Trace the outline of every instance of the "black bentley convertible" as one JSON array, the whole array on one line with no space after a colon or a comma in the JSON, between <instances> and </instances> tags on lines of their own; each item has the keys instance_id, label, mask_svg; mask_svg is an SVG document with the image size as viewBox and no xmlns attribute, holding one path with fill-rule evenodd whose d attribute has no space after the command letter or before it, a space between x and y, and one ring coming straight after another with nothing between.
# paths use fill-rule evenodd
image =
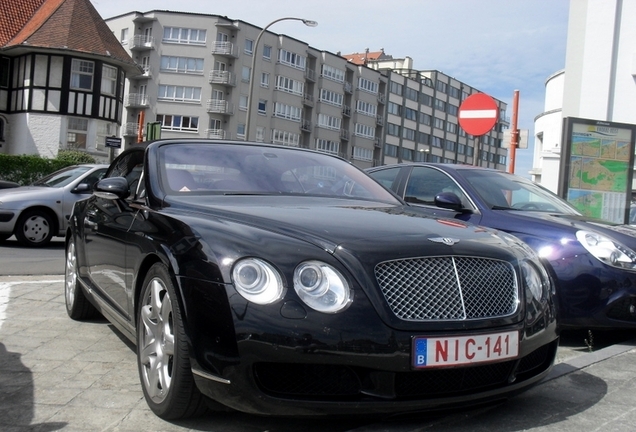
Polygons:
<instances>
[{"instance_id":1,"label":"black bentley convertible","mask_svg":"<svg viewBox=\"0 0 636 432\"><path fill-rule=\"evenodd\" d=\"M391 414L459 406L507 397L534 384L549 372L555 357L558 339L552 279L534 252L511 235L457 221L424 217L344 159L309 150L252 143L204 140L166 140L131 147L116 158L90 197L75 204L66 238L66 304L69 317L82 321L101 313L136 345L140 380L147 403L160 418L172 419L192 416L211 409L234 410L267 415Z\"/></svg>"}]
</instances>

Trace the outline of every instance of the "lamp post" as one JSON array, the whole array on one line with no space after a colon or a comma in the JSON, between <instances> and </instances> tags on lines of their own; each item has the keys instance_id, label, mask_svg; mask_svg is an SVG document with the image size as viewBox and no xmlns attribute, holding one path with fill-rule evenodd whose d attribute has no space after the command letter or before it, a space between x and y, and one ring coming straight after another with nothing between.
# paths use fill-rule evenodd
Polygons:
<instances>
[{"instance_id":1,"label":"lamp post","mask_svg":"<svg viewBox=\"0 0 636 432\"><path fill-rule=\"evenodd\" d=\"M284 17L275 20L266 25L259 33L254 44L251 64L250 75L249 88L247 100L247 110L245 128L245 141L249 140L252 108L252 102L255 83L254 76L254 70L256 66L257 52L260 41L266 30L275 23L285 20L294 20L301 21L306 25L310 27L315 27L319 24L315 21L293 17Z\"/></svg>"}]
</instances>

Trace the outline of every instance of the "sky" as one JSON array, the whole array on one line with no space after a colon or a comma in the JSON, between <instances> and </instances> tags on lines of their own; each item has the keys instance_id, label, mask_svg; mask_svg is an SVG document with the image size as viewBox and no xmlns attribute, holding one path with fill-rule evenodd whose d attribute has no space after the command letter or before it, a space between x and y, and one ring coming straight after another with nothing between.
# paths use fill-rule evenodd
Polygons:
<instances>
[{"instance_id":1,"label":"sky","mask_svg":"<svg viewBox=\"0 0 636 432\"><path fill-rule=\"evenodd\" d=\"M284 34L305 42L316 49L345 54L384 50L386 54L398 58L411 57L415 70L438 70L508 104L506 116L512 119L514 90L519 90L518 128L529 130L529 149L517 149L514 173L529 178L528 172L532 167L535 117L543 112L546 79L554 73L564 69L569 0L318 0L228 0L224 1L202 0L90 0L104 19L134 11L164 10L218 15L264 27L280 17L294 17L317 21L318 27L308 27L297 21L283 21L272 25L269 30L275 33Z\"/></svg>"}]
</instances>

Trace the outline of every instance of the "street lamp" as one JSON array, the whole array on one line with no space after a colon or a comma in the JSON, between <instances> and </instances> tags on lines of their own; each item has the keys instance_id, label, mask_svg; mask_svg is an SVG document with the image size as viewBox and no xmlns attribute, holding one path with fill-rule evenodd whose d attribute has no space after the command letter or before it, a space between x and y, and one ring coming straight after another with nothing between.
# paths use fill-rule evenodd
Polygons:
<instances>
[{"instance_id":1,"label":"street lamp","mask_svg":"<svg viewBox=\"0 0 636 432\"><path fill-rule=\"evenodd\" d=\"M275 20L266 25L259 33L254 44L252 61L251 62L249 88L247 100L247 111L245 129L245 140L249 140L251 115L252 109L252 101L255 83L254 76L254 70L256 66L257 52L260 41L264 33L271 25L284 20L294 20L301 21L306 25L310 27L315 27L319 24L315 21L293 17L284 17Z\"/></svg>"}]
</instances>

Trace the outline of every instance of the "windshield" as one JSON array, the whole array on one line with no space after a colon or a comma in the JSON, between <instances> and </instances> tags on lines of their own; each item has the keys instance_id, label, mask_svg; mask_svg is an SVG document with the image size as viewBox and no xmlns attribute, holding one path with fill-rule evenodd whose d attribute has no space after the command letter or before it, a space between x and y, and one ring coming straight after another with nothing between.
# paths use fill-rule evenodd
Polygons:
<instances>
[{"instance_id":1,"label":"windshield","mask_svg":"<svg viewBox=\"0 0 636 432\"><path fill-rule=\"evenodd\" d=\"M464 170L463 175L489 207L496 210L516 210L548 212L565 214L580 215L578 211L566 201L550 191L527 179L515 175L497 171L479 170Z\"/></svg>"},{"instance_id":2,"label":"windshield","mask_svg":"<svg viewBox=\"0 0 636 432\"><path fill-rule=\"evenodd\" d=\"M84 165L77 167L69 167L55 172L38 180L32 184L33 186L50 187L60 188L65 186L77 179L80 176L92 168Z\"/></svg>"},{"instance_id":3,"label":"windshield","mask_svg":"<svg viewBox=\"0 0 636 432\"><path fill-rule=\"evenodd\" d=\"M178 143L170 145L163 145L160 150L160 174L165 192L169 194L213 194L236 195L293 195L297 194L367 199L399 204L398 200L388 191L355 166L339 158L315 152L291 148L282 148L241 144L196 144Z\"/></svg>"}]
</instances>

